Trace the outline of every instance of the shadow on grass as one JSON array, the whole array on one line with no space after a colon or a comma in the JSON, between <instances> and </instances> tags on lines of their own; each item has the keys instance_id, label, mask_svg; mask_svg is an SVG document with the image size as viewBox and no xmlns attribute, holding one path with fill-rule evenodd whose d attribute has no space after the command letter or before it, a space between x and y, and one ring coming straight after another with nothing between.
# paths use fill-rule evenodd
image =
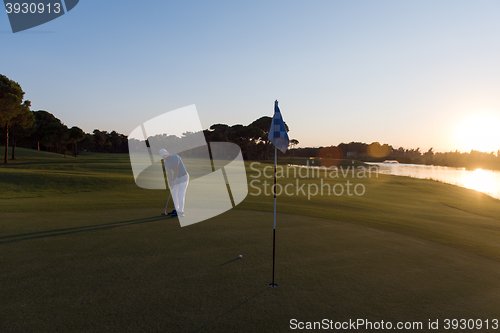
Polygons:
<instances>
[{"instance_id":1,"label":"shadow on grass","mask_svg":"<svg viewBox=\"0 0 500 333\"><path fill-rule=\"evenodd\" d=\"M244 304L262 294L271 288L267 287L266 288L259 292L253 296L247 299L239 304L235 306L218 317L209 322L201 327L192 332L194 333L197 332L198 332L202 330L218 320L223 317L227 315L234 310L238 308Z\"/></svg>"},{"instance_id":2,"label":"shadow on grass","mask_svg":"<svg viewBox=\"0 0 500 333\"><path fill-rule=\"evenodd\" d=\"M234 259L233 259L224 263L220 264L219 267L239 260L242 258L236 258Z\"/></svg>"},{"instance_id":3,"label":"shadow on grass","mask_svg":"<svg viewBox=\"0 0 500 333\"><path fill-rule=\"evenodd\" d=\"M156 216L147 218L118 222L110 223L80 227L45 231L30 233L6 236L0 237L0 244L43 238L71 234L75 233L108 230L113 228L132 225L159 221L166 218L163 216Z\"/></svg>"}]
</instances>

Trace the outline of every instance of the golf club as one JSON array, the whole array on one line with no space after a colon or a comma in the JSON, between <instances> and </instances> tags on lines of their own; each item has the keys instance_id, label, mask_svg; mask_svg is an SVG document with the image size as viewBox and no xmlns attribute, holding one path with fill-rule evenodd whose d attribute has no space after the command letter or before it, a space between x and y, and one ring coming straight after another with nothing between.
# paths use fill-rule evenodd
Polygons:
<instances>
[{"instance_id":1,"label":"golf club","mask_svg":"<svg viewBox=\"0 0 500 333\"><path fill-rule=\"evenodd\" d=\"M167 207L170 199L171 193L169 193L169 198L168 196L167 204L166 204L164 213L161 214L163 215L167 215Z\"/></svg>"}]
</instances>

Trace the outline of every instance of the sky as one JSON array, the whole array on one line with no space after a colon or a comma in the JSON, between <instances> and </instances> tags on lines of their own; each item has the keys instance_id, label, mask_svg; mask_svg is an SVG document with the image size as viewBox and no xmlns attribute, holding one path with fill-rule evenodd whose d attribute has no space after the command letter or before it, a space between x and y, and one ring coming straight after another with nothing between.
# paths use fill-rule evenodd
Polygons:
<instances>
[{"instance_id":1,"label":"sky","mask_svg":"<svg viewBox=\"0 0 500 333\"><path fill-rule=\"evenodd\" d=\"M469 150L496 151L500 148L500 53L500 1L400 1L217 1L169 1L81 0L74 9L55 20L23 32L12 33L6 13L0 14L0 73L19 83L32 103L32 110L45 110L51 112L69 127L77 126L88 132L98 129L128 134L145 121L169 111L195 104L204 128L216 123L247 125L264 115L272 116L277 98L284 119L290 129L289 136L300 141L299 147L328 146L351 141L387 143L394 146L439 151Z\"/></svg>"}]
</instances>

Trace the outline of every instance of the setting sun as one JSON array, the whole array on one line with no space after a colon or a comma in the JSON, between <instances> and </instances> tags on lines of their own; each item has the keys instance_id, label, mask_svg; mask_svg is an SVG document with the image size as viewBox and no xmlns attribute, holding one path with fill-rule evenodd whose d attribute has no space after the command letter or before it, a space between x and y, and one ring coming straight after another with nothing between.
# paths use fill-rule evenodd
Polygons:
<instances>
[{"instance_id":1,"label":"setting sun","mask_svg":"<svg viewBox=\"0 0 500 333\"><path fill-rule=\"evenodd\" d=\"M455 134L456 136L456 141L459 147L459 150L464 151L476 150L486 152L497 152L500 148L500 116L492 113L477 113L465 118L457 125Z\"/></svg>"}]
</instances>

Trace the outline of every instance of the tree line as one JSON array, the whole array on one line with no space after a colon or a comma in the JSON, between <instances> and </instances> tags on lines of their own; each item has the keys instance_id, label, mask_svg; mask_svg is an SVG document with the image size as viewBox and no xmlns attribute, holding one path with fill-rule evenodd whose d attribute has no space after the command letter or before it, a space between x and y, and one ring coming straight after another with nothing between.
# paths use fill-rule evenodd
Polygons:
<instances>
[{"instance_id":1,"label":"tree line","mask_svg":"<svg viewBox=\"0 0 500 333\"><path fill-rule=\"evenodd\" d=\"M15 151L16 147L22 147L62 154L67 154L75 157L85 151L112 153L128 153L128 143L127 136L113 131L110 133L96 129L91 133L86 133L80 128L76 126L69 128L59 119L52 114L43 110L26 112L24 115L24 124L14 123L8 128L2 126L3 138L2 142L8 146L10 140L11 152L11 159L15 159ZM4 162L7 163L7 148L5 153Z\"/></svg>"},{"instance_id":2,"label":"tree line","mask_svg":"<svg viewBox=\"0 0 500 333\"><path fill-rule=\"evenodd\" d=\"M15 147L23 147L76 156L84 151L112 153L128 153L128 137L115 131L110 133L96 129L91 133L86 133L80 128L76 126L69 128L59 119L49 112L44 110L30 111L31 101L23 100L24 92L19 84L3 75L0 75L0 131L2 135L0 140L5 146L4 162L8 163L8 153L10 144L12 154L11 159L15 159ZM203 132L207 142L214 141L232 142L239 145L245 159L269 159L275 155L268 137L272 121L272 117L264 116L245 126L240 124L231 126L224 124L215 124ZM292 148L299 143L295 138L290 141ZM285 124L287 131L289 127Z\"/></svg>"},{"instance_id":3,"label":"tree line","mask_svg":"<svg viewBox=\"0 0 500 333\"><path fill-rule=\"evenodd\" d=\"M76 156L84 151L111 153L128 153L129 145L127 136L113 131L109 133L105 131L95 130L91 133L86 133L77 126L69 128L51 113L42 110L36 111L30 111L31 101L23 100L24 92L18 83L9 79L5 75L0 75L0 131L3 135L1 141L5 146L4 163L8 162L9 142L12 147L12 159L15 159L15 150L17 146ZM434 152L432 147L426 152L421 152L419 148L413 149L395 148L388 144L355 142L341 143L337 146L296 148L299 142L295 139L290 139L290 149L284 154L278 152L279 156L300 157L309 158L313 157L341 159L346 158L367 162L381 162L385 160L395 160L401 163L408 163L473 168L481 167L491 169L500 169L500 149L496 154L477 151L465 152ZM264 116L247 125L214 124L202 132L207 142L231 142L239 145L246 160L268 160L274 157L274 150L268 136L272 121L272 117ZM288 126L285 122L285 128L289 131ZM186 132L182 137L190 135Z\"/></svg>"},{"instance_id":4,"label":"tree line","mask_svg":"<svg viewBox=\"0 0 500 333\"><path fill-rule=\"evenodd\" d=\"M272 117L264 116L245 126L240 124L230 126L226 124L213 124L208 130L204 130L205 138L207 142L231 142L239 145L242 151L244 159L249 160L267 160L274 156L274 149L271 149L272 144L268 138L268 136L272 121ZM291 139L289 144L293 147L297 145L299 141L295 139ZM289 131L289 126L285 123L286 130Z\"/></svg>"},{"instance_id":5,"label":"tree line","mask_svg":"<svg viewBox=\"0 0 500 333\"><path fill-rule=\"evenodd\" d=\"M309 148L298 148L293 151L294 156L299 157L309 157L332 158L338 159L347 158L364 162L382 162L386 160L393 160L407 164L418 164L457 167L464 167L469 169L480 168L495 170L500 170L500 151L487 153L474 150L467 152L452 151L448 152L434 152L433 147L423 153L420 148L412 149L408 149L403 147L395 148L388 144L382 144L375 142L369 144L361 142L352 142L348 143L341 143L336 146Z\"/></svg>"},{"instance_id":6,"label":"tree line","mask_svg":"<svg viewBox=\"0 0 500 333\"><path fill-rule=\"evenodd\" d=\"M85 133L81 128L74 126L70 128L49 112L43 110L35 111L30 110L31 104L30 100L24 100L24 92L19 84L3 75L0 75L0 123L1 141L5 146L4 163L8 163L9 145L11 146L11 159L15 159L15 147L23 147L63 154L70 154L76 156L83 151L118 153L128 152L128 143L127 136L114 131L110 133L96 129L91 133Z\"/></svg>"}]
</instances>

